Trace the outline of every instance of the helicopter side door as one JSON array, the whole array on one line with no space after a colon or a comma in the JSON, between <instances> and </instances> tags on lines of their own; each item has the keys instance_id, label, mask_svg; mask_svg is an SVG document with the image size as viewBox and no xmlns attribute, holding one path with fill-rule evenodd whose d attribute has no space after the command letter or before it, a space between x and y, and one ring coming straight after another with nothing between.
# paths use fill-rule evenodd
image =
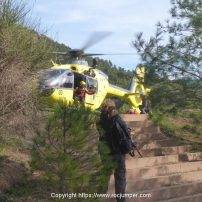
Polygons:
<instances>
[{"instance_id":1,"label":"helicopter side door","mask_svg":"<svg viewBox=\"0 0 202 202\"><path fill-rule=\"evenodd\" d=\"M92 94L86 94L85 100L85 104L89 105L90 106L94 105L95 104L95 100L98 88L98 84L97 80L91 77L86 76L87 91L88 90L90 92L95 92Z\"/></svg>"}]
</instances>

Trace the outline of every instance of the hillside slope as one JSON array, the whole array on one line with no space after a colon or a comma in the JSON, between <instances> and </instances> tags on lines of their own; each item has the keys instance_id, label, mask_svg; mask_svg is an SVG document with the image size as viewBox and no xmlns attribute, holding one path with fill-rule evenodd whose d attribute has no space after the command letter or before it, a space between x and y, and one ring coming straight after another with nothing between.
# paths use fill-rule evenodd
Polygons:
<instances>
[{"instance_id":1,"label":"hillside slope","mask_svg":"<svg viewBox=\"0 0 202 202\"><path fill-rule=\"evenodd\" d=\"M52 66L51 59L55 60L55 55L52 54L53 51L68 51L70 48L63 44L60 44L40 33L37 30L32 24L28 25L26 20L27 10L26 5L19 3L19 4L12 0L0 1L0 94L1 92L0 100L0 200L6 201L7 199L25 197L28 201L30 196L34 198L44 198L43 193L39 193L39 188L49 188L40 177L39 173L32 173L30 169L31 151L33 143L33 138L46 130L46 124L49 119L50 109L41 102L36 90L36 84L37 72L41 70ZM117 84L123 87L128 86L128 81L132 73L116 67L109 61L98 59L98 67L108 73L112 83ZM90 161L94 158L99 164L98 153L90 152L94 156ZM91 138L93 143L97 142L97 134L93 133ZM121 79L117 80L115 75L119 75ZM96 151L96 144L93 144L95 152ZM90 62L93 59L89 58Z\"/></svg>"}]
</instances>

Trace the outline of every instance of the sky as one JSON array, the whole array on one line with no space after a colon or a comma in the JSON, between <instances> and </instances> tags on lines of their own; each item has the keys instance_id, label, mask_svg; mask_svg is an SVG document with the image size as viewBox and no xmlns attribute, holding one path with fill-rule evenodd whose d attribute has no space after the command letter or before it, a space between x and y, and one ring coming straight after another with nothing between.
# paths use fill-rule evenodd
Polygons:
<instances>
[{"instance_id":1,"label":"sky","mask_svg":"<svg viewBox=\"0 0 202 202\"><path fill-rule=\"evenodd\" d=\"M147 40L155 31L155 26L158 21L163 21L169 18L170 0L28 0L32 9L32 15L34 20L39 21L43 30L47 30L47 35L59 42L63 43L72 48L80 48L94 31L107 31L112 33L109 37L88 49L87 52L94 53L134 53L134 55L126 56L102 56L101 58L111 60L113 64L123 67L123 68L132 70L141 61L134 48L131 44L137 33L142 32Z\"/></svg>"}]
</instances>

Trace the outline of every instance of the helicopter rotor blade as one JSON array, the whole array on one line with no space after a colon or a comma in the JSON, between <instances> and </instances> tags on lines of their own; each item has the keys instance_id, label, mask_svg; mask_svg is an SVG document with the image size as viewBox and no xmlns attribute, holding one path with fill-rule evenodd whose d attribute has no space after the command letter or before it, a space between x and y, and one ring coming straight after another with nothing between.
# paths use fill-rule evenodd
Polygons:
<instances>
[{"instance_id":1,"label":"helicopter rotor blade","mask_svg":"<svg viewBox=\"0 0 202 202\"><path fill-rule=\"evenodd\" d=\"M105 38L112 34L112 32L94 32L87 41L82 47L81 50L84 51L90 47L101 41Z\"/></svg>"},{"instance_id":2,"label":"helicopter rotor blade","mask_svg":"<svg viewBox=\"0 0 202 202\"><path fill-rule=\"evenodd\" d=\"M85 54L85 53L80 55L84 56L82 57L95 56L110 55L118 55L116 56L121 55L134 55L137 53L87 53ZM68 55L72 52L52 52L53 54L62 55Z\"/></svg>"},{"instance_id":3,"label":"helicopter rotor blade","mask_svg":"<svg viewBox=\"0 0 202 202\"><path fill-rule=\"evenodd\" d=\"M53 54L64 55L68 55L70 53L66 52L52 52Z\"/></svg>"},{"instance_id":4,"label":"helicopter rotor blade","mask_svg":"<svg viewBox=\"0 0 202 202\"><path fill-rule=\"evenodd\" d=\"M135 55L135 53L105 53L107 54L103 53L87 53L83 55L86 56L96 56L109 55L118 55L116 56L121 55Z\"/></svg>"}]
</instances>

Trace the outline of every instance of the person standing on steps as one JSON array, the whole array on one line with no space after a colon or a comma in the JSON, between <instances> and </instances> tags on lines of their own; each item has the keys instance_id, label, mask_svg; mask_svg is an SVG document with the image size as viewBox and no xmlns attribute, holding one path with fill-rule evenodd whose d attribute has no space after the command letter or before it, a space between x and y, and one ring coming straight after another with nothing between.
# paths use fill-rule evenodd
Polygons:
<instances>
[{"instance_id":1,"label":"person standing on steps","mask_svg":"<svg viewBox=\"0 0 202 202\"><path fill-rule=\"evenodd\" d=\"M100 192L105 193L107 192L107 187L110 176L112 174L114 165L112 160L111 157L110 144L109 146L110 139L109 141L110 136L109 131L110 133L110 126L109 121L110 121L108 112L108 108L111 106L115 106L114 102L113 102L110 100L105 100L101 107L101 111L99 119L96 126L99 134L98 151L99 154L102 162L103 166L100 172L101 172L102 178L102 184L100 188Z\"/></svg>"},{"instance_id":2,"label":"person standing on steps","mask_svg":"<svg viewBox=\"0 0 202 202\"><path fill-rule=\"evenodd\" d=\"M116 198L117 202L125 202L126 200L124 197L126 186L126 178L125 173L126 175L125 159L125 155L127 154L131 154L133 151L133 144L128 127L118 113L115 107L111 105L108 109L109 116L110 122L110 133L109 143L111 151L112 158L113 160L116 164L114 172L115 184L115 193L120 196Z\"/></svg>"},{"instance_id":3,"label":"person standing on steps","mask_svg":"<svg viewBox=\"0 0 202 202\"><path fill-rule=\"evenodd\" d=\"M101 112L98 130L100 135L100 141L99 146L100 144L99 151L100 155L105 168L105 173L108 177L114 170L115 186L115 192L118 196L116 198L117 202L124 202L126 201L124 197L126 185L126 179L125 172L126 174L125 161L125 154L133 152L133 148L132 141L128 128L126 124L118 114L116 110L115 104L108 103L103 105Z\"/></svg>"}]
</instances>

